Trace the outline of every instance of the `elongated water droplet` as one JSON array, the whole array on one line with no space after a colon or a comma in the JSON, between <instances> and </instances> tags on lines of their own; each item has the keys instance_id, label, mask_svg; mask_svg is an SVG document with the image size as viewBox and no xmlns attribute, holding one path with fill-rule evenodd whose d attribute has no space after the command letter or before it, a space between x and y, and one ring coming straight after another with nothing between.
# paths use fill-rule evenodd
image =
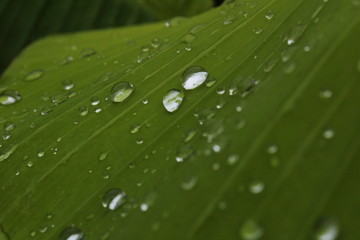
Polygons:
<instances>
[{"instance_id":1,"label":"elongated water droplet","mask_svg":"<svg viewBox=\"0 0 360 240\"><path fill-rule=\"evenodd\" d=\"M60 104L66 101L67 99L67 95L63 94L59 94L54 96L51 98L51 101L55 104Z\"/></svg>"},{"instance_id":2,"label":"elongated water droplet","mask_svg":"<svg viewBox=\"0 0 360 240\"><path fill-rule=\"evenodd\" d=\"M72 227L68 227L63 230L60 235L60 240L81 240L85 239L85 237L82 231L79 229L75 227L71 226Z\"/></svg>"},{"instance_id":3,"label":"elongated water droplet","mask_svg":"<svg viewBox=\"0 0 360 240\"><path fill-rule=\"evenodd\" d=\"M293 27L290 31L287 38L287 43L288 45L292 45L296 43L296 42L302 35L306 29L306 26L302 25L298 25L298 26Z\"/></svg>"},{"instance_id":4,"label":"elongated water droplet","mask_svg":"<svg viewBox=\"0 0 360 240\"><path fill-rule=\"evenodd\" d=\"M337 239L339 232L339 227L337 223L334 219L321 219L323 220L319 221L316 227L314 235L314 239L317 240L333 240Z\"/></svg>"},{"instance_id":5,"label":"elongated water droplet","mask_svg":"<svg viewBox=\"0 0 360 240\"><path fill-rule=\"evenodd\" d=\"M110 99L114 102L122 102L130 96L134 90L134 89L133 85L128 82L124 81L121 81L114 85L111 91Z\"/></svg>"},{"instance_id":6,"label":"elongated water droplet","mask_svg":"<svg viewBox=\"0 0 360 240\"><path fill-rule=\"evenodd\" d=\"M7 132L13 131L16 127L14 123L10 122L5 122L7 123L4 123L3 127L4 131L9 131Z\"/></svg>"},{"instance_id":7,"label":"elongated water droplet","mask_svg":"<svg viewBox=\"0 0 360 240\"><path fill-rule=\"evenodd\" d=\"M165 108L168 112L173 112L179 109L184 97L184 93L182 91L175 89L171 89L173 90L170 90L164 95L163 100L163 104Z\"/></svg>"},{"instance_id":8,"label":"elongated water droplet","mask_svg":"<svg viewBox=\"0 0 360 240\"><path fill-rule=\"evenodd\" d=\"M192 129L188 131L184 136L184 142L188 142L193 139L197 132L196 129Z\"/></svg>"},{"instance_id":9,"label":"elongated water droplet","mask_svg":"<svg viewBox=\"0 0 360 240\"><path fill-rule=\"evenodd\" d=\"M32 81L38 79L43 75L43 71L41 70L35 70L33 71L32 71L25 76L24 81Z\"/></svg>"},{"instance_id":10,"label":"elongated water droplet","mask_svg":"<svg viewBox=\"0 0 360 240\"><path fill-rule=\"evenodd\" d=\"M247 220L242 226L240 229L240 235L243 240L255 240L259 239L263 236L264 232L263 228L254 220Z\"/></svg>"},{"instance_id":11,"label":"elongated water droplet","mask_svg":"<svg viewBox=\"0 0 360 240\"><path fill-rule=\"evenodd\" d=\"M80 57L83 58L87 58L91 56L96 54L96 51L94 49L90 48L85 48L81 50Z\"/></svg>"},{"instance_id":12,"label":"elongated water droplet","mask_svg":"<svg viewBox=\"0 0 360 240\"><path fill-rule=\"evenodd\" d=\"M133 134L138 132L142 125L140 124L135 124L131 126L130 133L134 133Z\"/></svg>"},{"instance_id":13,"label":"elongated water droplet","mask_svg":"<svg viewBox=\"0 0 360 240\"><path fill-rule=\"evenodd\" d=\"M198 87L203 83L204 83L209 73L200 67L190 67L183 73L182 80L183 80L182 85L185 88L183 89L189 90L194 89Z\"/></svg>"},{"instance_id":14,"label":"elongated water droplet","mask_svg":"<svg viewBox=\"0 0 360 240\"><path fill-rule=\"evenodd\" d=\"M320 90L319 96L324 99L327 99L332 97L332 91L328 90L322 90L321 92Z\"/></svg>"},{"instance_id":15,"label":"elongated water droplet","mask_svg":"<svg viewBox=\"0 0 360 240\"><path fill-rule=\"evenodd\" d=\"M5 160L9 157L10 157L10 155L14 153L17 148L18 145L11 145L7 147L0 152L0 162L4 161Z\"/></svg>"},{"instance_id":16,"label":"elongated water droplet","mask_svg":"<svg viewBox=\"0 0 360 240\"><path fill-rule=\"evenodd\" d=\"M15 103L22 99L19 93L15 91L11 90L6 90L0 94L0 104L3 105L10 105Z\"/></svg>"},{"instance_id":17,"label":"elongated water droplet","mask_svg":"<svg viewBox=\"0 0 360 240\"><path fill-rule=\"evenodd\" d=\"M114 188L109 190L104 194L102 202L103 207L108 209L111 210L115 210L122 206L126 201L127 196L125 192L118 188Z\"/></svg>"},{"instance_id":18,"label":"elongated water droplet","mask_svg":"<svg viewBox=\"0 0 360 240\"><path fill-rule=\"evenodd\" d=\"M106 159L108 154L107 152L104 152L100 153L100 154L98 158L99 161L102 161Z\"/></svg>"}]
</instances>

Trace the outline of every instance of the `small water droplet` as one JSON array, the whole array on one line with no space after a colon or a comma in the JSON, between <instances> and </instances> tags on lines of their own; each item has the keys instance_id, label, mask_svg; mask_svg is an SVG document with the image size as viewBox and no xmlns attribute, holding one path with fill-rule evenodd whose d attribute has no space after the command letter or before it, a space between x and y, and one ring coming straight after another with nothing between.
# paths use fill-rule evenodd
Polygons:
<instances>
[{"instance_id":1,"label":"small water droplet","mask_svg":"<svg viewBox=\"0 0 360 240\"><path fill-rule=\"evenodd\" d=\"M135 124L133 125L132 125L130 129L130 133L132 133L133 134L138 132L142 125L140 124Z\"/></svg>"},{"instance_id":2,"label":"small water droplet","mask_svg":"<svg viewBox=\"0 0 360 240\"><path fill-rule=\"evenodd\" d=\"M226 91L225 87L218 87L216 92L218 93L216 94L223 95Z\"/></svg>"},{"instance_id":3,"label":"small water droplet","mask_svg":"<svg viewBox=\"0 0 360 240\"><path fill-rule=\"evenodd\" d=\"M33 167L34 164L33 161L29 160L31 161L28 161L26 165L30 168Z\"/></svg>"},{"instance_id":4,"label":"small water droplet","mask_svg":"<svg viewBox=\"0 0 360 240\"><path fill-rule=\"evenodd\" d=\"M332 129L328 129L323 132L323 137L326 139L330 139L334 137L335 133Z\"/></svg>"},{"instance_id":5,"label":"small water droplet","mask_svg":"<svg viewBox=\"0 0 360 240\"><path fill-rule=\"evenodd\" d=\"M194 188L197 182L197 178L196 177L192 177L190 178L189 178L185 180L181 183L181 188L184 190L188 191Z\"/></svg>"},{"instance_id":6,"label":"small water droplet","mask_svg":"<svg viewBox=\"0 0 360 240\"><path fill-rule=\"evenodd\" d=\"M270 154L274 154L278 152L278 146L274 145L270 145L267 149L267 152Z\"/></svg>"},{"instance_id":7,"label":"small water droplet","mask_svg":"<svg viewBox=\"0 0 360 240\"><path fill-rule=\"evenodd\" d=\"M73 82L72 81L67 79L68 80L64 80L63 83L63 90L67 90L65 91L71 90L74 86Z\"/></svg>"},{"instance_id":8,"label":"small water droplet","mask_svg":"<svg viewBox=\"0 0 360 240\"><path fill-rule=\"evenodd\" d=\"M40 114L43 116L44 116L52 112L53 111L53 107L51 106L45 106L41 108Z\"/></svg>"},{"instance_id":9,"label":"small water droplet","mask_svg":"<svg viewBox=\"0 0 360 240\"><path fill-rule=\"evenodd\" d=\"M193 148L188 145L183 144L181 145L180 146L177 151L177 156L176 154L175 160L178 162L182 162L188 158L193 154L194 150Z\"/></svg>"},{"instance_id":10,"label":"small water droplet","mask_svg":"<svg viewBox=\"0 0 360 240\"><path fill-rule=\"evenodd\" d=\"M173 112L179 109L184 97L184 93L182 91L175 89L171 89L173 90L170 90L164 95L163 100L163 104L165 108L168 112Z\"/></svg>"},{"instance_id":11,"label":"small water droplet","mask_svg":"<svg viewBox=\"0 0 360 240\"><path fill-rule=\"evenodd\" d=\"M334 219L326 218L328 219L321 219L317 224L314 235L314 239L317 240L333 240L337 239L339 232L339 227L337 223Z\"/></svg>"},{"instance_id":12,"label":"small water droplet","mask_svg":"<svg viewBox=\"0 0 360 240\"><path fill-rule=\"evenodd\" d=\"M41 150L37 153L37 155L39 158L44 156L45 154L45 152Z\"/></svg>"},{"instance_id":13,"label":"small water droplet","mask_svg":"<svg viewBox=\"0 0 360 240\"><path fill-rule=\"evenodd\" d=\"M92 96L90 100L91 104L91 105L95 106L99 104L100 102L100 101L99 97L95 96L93 98Z\"/></svg>"},{"instance_id":14,"label":"small water droplet","mask_svg":"<svg viewBox=\"0 0 360 240\"><path fill-rule=\"evenodd\" d=\"M235 154L233 154L229 156L227 160L227 162L229 165L233 165L237 163L239 159L239 155Z\"/></svg>"},{"instance_id":15,"label":"small water droplet","mask_svg":"<svg viewBox=\"0 0 360 240\"><path fill-rule=\"evenodd\" d=\"M196 67L191 67L189 68L183 73L182 78L182 87L183 85L184 89L189 90L194 89L198 87L203 83L204 83L209 73L200 67L198 67L194 66Z\"/></svg>"},{"instance_id":16,"label":"small water droplet","mask_svg":"<svg viewBox=\"0 0 360 240\"><path fill-rule=\"evenodd\" d=\"M188 131L184 136L184 142L188 142L192 140L196 134L197 133L196 129L192 129Z\"/></svg>"},{"instance_id":17,"label":"small water droplet","mask_svg":"<svg viewBox=\"0 0 360 240\"><path fill-rule=\"evenodd\" d=\"M102 206L110 210L115 210L124 205L125 201L126 203L127 196L125 192L118 188L114 188L109 190L104 194L102 201Z\"/></svg>"},{"instance_id":18,"label":"small water droplet","mask_svg":"<svg viewBox=\"0 0 360 240\"><path fill-rule=\"evenodd\" d=\"M66 101L68 97L66 96L68 95L62 94L58 94L56 95L51 98L51 102L55 104L60 104Z\"/></svg>"},{"instance_id":19,"label":"small water droplet","mask_svg":"<svg viewBox=\"0 0 360 240\"><path fill-rule=\"evenodd\" d=\"M24 81L32 81L38 79L43 75L43 71L41 70L35 70L33 71L32 71L25 76Z\"/></svg>"},{"instance_id":20,"label":"small water droplet","mask_svg":"<svg viewBox=\"0 0 360 240\"><path fill-rule=\"evenodd\" d=\"M5 124L4 122L3 129L4 131L8 131L9 132L13 131L16 127L16 125L14 123L10 122L6 122Z\"/></svg>"},{"instance_id":21,"label":"small water droplet","mask_svg":"<svg viewBox=\"0 0 360 240\"><path fill-rule=\"evenodd\" d=\"M140 137L136 138L136 142L139 146L140 145L144 142L144 139Z\"/></svg>"},{"instance_id":22,"label":"small water droplet","mask_svg":"<svg viewBox=\"0 0 360 240\"><path fill-rule=\"evenodd\" d=\"M133 85L128 82L124 81L121 81L117 83L112 87L110 97L111 101L115 102L117 103L122 102L130 96L134 90L134 89Z\"/></svg>"},{"instance_id":23,"label":"small water droplet","mask_svg":"<svg viewBox=\"0 0 360 240\"><path fill-rule=\"evenodd\" d=\"M322 90L321 92L320 90L319 96L324 99L327 99L332 97L332 91L328 90Z\"/></svg>"},{"instance_id":24,"label":"small water droplet","mask_svg":"<svg viewBox=\"0 0 360 240\"><path fill-rule=\"evenodd\" d=\"M80 106L78 109L80 116L86 116L88 114L89 110L87 106Z\"/></svg>"},{"instance_id":25,"label":"small water droplet","mask_svg":"<svg viewBox=\"0 0 360 240\"><path fill-rule=\"evenodd\" d=\"M0 94L0 104L3 105L10 105L15 103L22 99L21 98L20 94L16 91L11 90L7 90L1 93Z\"/></svg>"},{"instance_id":26,"label":"small water droplet","mask_svg":"<svg viewBox=\"0 0 360 240\"><path fill-rule=\"evenodd\" d=\"M81 58L90 58L88 57L92 56L96 54L96 51L94 49L90 48L85 48L81 50L80 55Z\"/></svg>"},{"instance_id":27,"label":"small water droplet","mask_svg":"<svg viewBox=\"0 0 360 240\"><path fill-rule=\"evenodd\" d=\"M274 16L274 14L272 10L268 10L265 15L265 18L269 20L271 20Z\"/></svg>"},{"instance_id":28,"label":"small water droplet","mask_svg":"<svg viewBox=\"0 0 360 240\"><path fill-rule=\"evenodd\" d=\"M257 180L252 182L249 184L249 191L254 194L258 194L262 192L265 188L265 184L261 181Z\"/></svg>"},{"instance_id":29,"label":"small water droplet","mask_svg":"<svg viewBox=\"0 0 360 240\"><path fill-rule=\"evenodd\" d=\"M243 240L257 240L261 238L263 236L264 232L263 228L257 223L257 221L251 219L246 221L245 222L241 227L240 230L240 235Z\"/></svg>"},{"instance_id":30,"label":"small water droplet","mask_svg":"<svg viewBox=\"0 0 360 240\"><path fill-rule=\"evenodd\" d=\"M98 158L99 161L102 161L106 159L108 154L109 153L104 152L100 153L100 154Z\"/></svg>"},{"instance_id":31,"label":"small water droplet","mask_svg":"<svg viewBox=\"0 0 360 240\"><path fill-rule=\"evenodd\" d=\"M36 232L37 231L34 230L30 231L30 235L29 233L30 237L35 237L36 236Z\"/></svg>"},{"instance_id":32,"label":"small water droplet","mask_svg":"<svg viewBox=\"0 0 360 240\"><path fill-rule=\"evenodd\" d=\"M142 102L142 103L146 105L147 103L148 105L148 100L147 99L143 99Z\"/></svg>"},{"instance_id":33,"label":"small water droplet","mask_svg":"<svg viewBox=\"0 0 360 240\"><path fill-rule=\"evenodd\" d=\"M79 229L73 226L69 227L68 227L63 230L60 235L60 240L81 240L85 239L84 233Z\"/></svg>"},{"instance_id":34,"label":"small water droplet","mask_svg":"<svg viewBox=\"0 0 360 240\"><path fill-rule=\"evenodd\" d=\"M228 25L232 23L236 20L237 20L237 16L233 15L228 15L225 19L223 23L225 24L223 25Z\"/></svg>"}]
</instances>

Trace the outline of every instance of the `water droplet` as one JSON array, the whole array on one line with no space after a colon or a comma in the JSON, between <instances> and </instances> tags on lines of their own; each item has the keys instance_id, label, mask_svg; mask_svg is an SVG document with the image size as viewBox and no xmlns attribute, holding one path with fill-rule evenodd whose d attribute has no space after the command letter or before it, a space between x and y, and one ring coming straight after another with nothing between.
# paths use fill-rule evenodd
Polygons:
<instances>
[{"instance_id":1,"label":"water droplet","mask_svg":"<svg viewBox=\"0 0 360 240\"><path fill-rule=\"evenodd\" d=\"M321 92L320 90L319 96L324 99L327 99L332 97L332 91L328 90L322 90Z\"/></svg>"},{"instance_id":2,"label":"water droplet","mask_svg":"<svg viewBox=\"0 0 360 240\"><path fill-rule=\"evenodd\" d=\"M259 239L263 236L264 232L263 228L254 220L250 220L252 219L245 221L245 222L240 229L240 235L243 240L255 240Z\"/></svg>"},{"instance_id":3,"label":"water droplet","mask_svg":"<svg viewBox=\"0 0 360 240\"><path fill-rule=\"evenodd\" d=\"M60 94L53 96L51 99L52 103L56 104L60 104L67 100L67 96L64 94Z\"/></svg>"},{"instance_id":4,"label":"water droplet","mask_svg":"<svg viewBox=\"0 0 360 240\"><path fill-rule=\"evenodd\" d=\"M235 15L228 15L225 19L223 23L225 24L223 25L228 25L234 22L237 18Z\"/></svg>"},{"instance_id":5,"label":"water droplet","mask_svg":"<svg viewBox=\"0 0 360 240\"><path fill-rule=\"evenodd\" d=\"M33 167L34 164L33 161L28 161L26 165L30 168Z\"/></svg>"},{"instance_id":6,"label":"water droplet","mask_svg":"<svg viewBox=\"0 0 360 240\"><path fill-rule=\"evenodd\" d=\"M183 144L181 145L180 146L177 151L177 156L176 154L175 160L178 162L182 162L188 158L193 154L194 150L193 148L188 145Z\"/></svg>"},{"instance_id":7,"label":"water droplet","mask_svg":"<svg viewBox=\"0 0 360 240\"><path fill-rule=\"evenodd\" d=\"M122 102L130 96L134 90L134 89L133 85L128 82L124 81L121 81L117 83L112 87L111 91L110 100L117 103Z\"/></svg>"},{"instance_id":8,"label":"water droplet","mask_svg":"<svg viewBox=\"0 0 360 240\"><path fill-rule=\"evenodd\" d=\"M288 45L292 45L296 43L296 42L302 35L306 29L306 26L302 25L298 25L298 26L293 27L290 31L287 37L287 43Z\"/></svg>"},{"instance_id":9,"label":"water droplet","mask_svg":"<svg viewBox=\"0 0 360 240\"><path fill-rule=\"evenodd\" d=\"M196 129L192 129L188 131L184 136L184 142L188 142L192 140L196 134L197 133Z\"/></svg>"},{"instance_id":10,"label":"water droplet","mask_svg":"<svg viewBox=\"0 0 360 240\"><path fill-rule=\"evenodd\" d=\"M73 82L70 80L64 80L63 83L63 90L67 90L65 91L71 90L74 86Z\"/></svg>"},{"instance_id":11,"label":"water droplet","mask_svg":"<svg viewBox=\"0 0 360 240\"><path fill-rule=\"evenodd\" d=\"M182 85L185 88L183 89L189 90L194 89L198 87L203 83L204 83L209 73L200 67L190 67L183 73L182 80L183 80Z\"/></svg>"},{"instance_id":12,"label":"water droplet","mask_svg":"<svg viewBox=\"0 0 360 240\"><path fill-rule=\"evenodd\" d=\"M190 178L189 178L185 180L181 183L181 188L187 191L188 191L194 188L197 182L197 178L196 177L192 177Z\"/></svg>"},{"instance_id":13,"label":"water droplet","mask_svg":"<svg viewBox=\"0 0 360 240\"><path fill-rule=\"evenodd\" d=\"M139 145L143 143L144 141L144 139L140 137L136 138L136 143Z\"/></svg>"},{"instance_id":14,"label":"water droplet","mask_svg":"<svg viewBox=\"0 0 360 240\"><path fill-rule=\"evenodd\" d=\"M98 158L99 161L102 161L106 159L108 154L109 153L104 152L100 153L100 154Z\"/></svg>"},{"instance_id":15,"label":"water droplet","mask_svg":"<svg viewBox=\"0 0 360 240\"><path fill-rule=\"evenodd\" d=\"M10 157L10 155L14 153L17 148L18 145L9 145L9 146L3 149L0 153L0 162L4 161L5 160Z\"/></svg>"},{"instance_id":16,"label":"water droplet","mask_svg":"<svg viewBox=\"0 0 360 240\"><path fill-rule=\"evenodd\" d=\"M96 54L96 51L94 49L90 48L85 48L81 50L80 57L83 58L87 58Z\"/></svg>"},{"instance_id":17,"label":"water droplet","mask_svg":"<svg viewBox=\"0 0 360 240\"><path fill-rule=\"evenodd\" d=\"M36 235L36 231L34 230L32 230L29 235L31 236L29 237L35 237Z\"/></svg>"},{"instance_id":18,"label":"water droplet","mask_svg":"<svg viewBox=\"0 0 360 240\"><path fill-rule=\"evenodd\" d=\"M143 99L142 102L142 103L146 105L147 103L148 105L148 100L147 99Z\"/></svg>"},{"instance_id":19,"label":"water droplet","mask_svg":"<svg viewBox=\"0 0 360 240\"><path fill-rule=\"evenodd\" d=\"M184 97L184 93L182 91L175 89L171 89L173 90L170 90L164 95L163 100L163 104L165 108L168 112L173 112L179 109Z\"/></svg>"},{"instance_id":20,"label":"water droplet","mask_svg":"<svg viewBox=\"0 0 360 240\"><path fill-rule=\"evenodd\" d=\"M249 185L249 191L254 194L258 194L262 192L264 190L265 186L265 184L261 181L256 180L256 181L251 182Z\"/></svg>"},{"instance_id":21,"label":"water droplet","mask_svg":"<svg viewBox=\"0 0 360 240\"><path fill-rule=\"evenodd\" d=\"M60 235L60 240L81 240L85 239L85 237L82 231L79 229L73 226L69 227L68 227L63 230Z\"/></svg>"},{"instance_id":22,"label":"water droplet","mask_svg":"<svg viewBox=\"0 0 360 240\"><path fill-rule=\"evenodd\" d=\"M53 107L51 106L45 106L41 108L40 114L43 115L43 116L48 114L52 112L53 111Z\"/></svg>"},{"instance_id":23,"label":"water droplet","mask_svg":"<svg viewBox=\"0 0 360 240\"><path fill-rule=\"evenodd\" d=\"M325 139L330 139L334 137L335 133L332 129L328 129L324 131L323 136Z\"/></svg>"},{"instance_id":24,"label":"water droplet","mask_svg":"<svg viewBox=\"0 0 360 240\"><path fill-rule=\"evenodd\" d=\"M9 131L7 132L13 131L16 127L17 126L13 123L11 122L7 122L5 123L4 123L3 127L4 131Z\"/></svg>"},{"instance_id":25,"label":"water droplet","mask_svg":"<svg viewBox=\"0 0 360 240\"><path fill-rule=\"evenodd\" d=\"M274 14L272 10L268 10L265 15L265 18L269 20L271 20L274 16Z\"/></svg>"},{"instance_id":26,"label":"water droplet","mask_svg":"<svg viewBox=\"0 0 360 240\"><path fill-rule=\"evenodd\" d=\"M68 56L66 57L62 60L60 61L60 65L65 65L70 63L74 61L74 57L72 56Z\"/></svg>"},{"instance_id":27,"label":"water droplet","mask_svg":"<svg viewBox=\"0 0 360 240\"><path fill-rule=\"evenodd\" d=\"M39 158L44 156L45 154L45 152L41 150L41 151L38 152L37 155Z\"/></svg>"},{"instance_id":28,"label":"water droplet","mask_svg":"<svg viewBox=\"0 0 360 240\"><path fill-rule=\"evenodd\" d=\"M96 113L99 113L103 110L101 108L97 108L93 111Z\"/></svg>"},{"instance_id":29,"label":"water droplet","mask_svg":"<svg viewBox=\"0 0 360 240\"><path fill-rule=\"evenodd\" d=\"M211 87L216 83L216 79L214 78L208 78L208 82L207 80L206 85L207 87Z\"/></svg>"},{"instance_id":30,"label":"water droplet","mask_svg":"<svg viewBox=\"0 0 360 240\"><path fill-rule=\"evenodd\" d=\"M134 133L133 134L138 132L142 125L140 124L135 124L131 126L130 133Z\"/></svg>"},{"instance_id":31,"label":"water droplet","mask_svg":"<svg viewBox=\"0 0 360 240\"><path fill-rule=\"evenodd\" d=\"M10 105L15 103L22 99L19 93L15 91L11 90L7 90L1 93L0 94L0 104L3 105Z\"/></svg>"},{"instance_id":32,"label":"water droplet","mask_svg":"<svg viewBox=\"0 0 360 240\"><path fill-rule=\"evenodd\" d=\"M270 59L265 65L264 68L264 72L267 73L271 71L275 66L278 62L280 60L276 58L272 58L274 59Z\"/></svg>"},{"instance_id":33,"label":"water droplet","mask_svg":"<svg viewBox=\"0 0 360 240\"><path fill-rule=\"evenodd\" d=\"M95 96L90 99L91 105L95 106L99 104L100 102L100 101L99 97Z\"/></svg>"},{"instance_id":34,"label":"water droplet","mask_svg":"<svg viewBox=\"0 0 360 240\"><path fill-rule=\"evenodd\" d=\"M339 232L339 227L337 223L334 219L321 219L318 223L315 230L314 237L315 240L333 240L337 239Z\"/></svg>"},{"instance_id":35,"label":"water droplet","mask_svg":"<svg viewBox=\"0 0 360 240\"><path fill-rule=\"evenodd\" d=\"M216 92L218 93L216 94L223 95L224 94L226 90L225 87L218 87Z\"/></svg>"},{"instance_id":36,"label":"water droplet","mask_svg":"<svg viewBox=\"0 0 360 240\"><path fill-rule=\"evenodd\" d=\"M87 115L89 111L87 106L80 106L78 109L80 116L86 116Z\"/></svg>"},{"instance_id":37,"label":"water droplet","mask_svg":"<svg viewBox=\"0 0 360 240\"><path fill-rule=\"evenodd\" d=\"M278 149L279 148L275 145L272 145L267 148L267 152L270 154L274 154L277 153Z\"/></svg>"},{"instance_id":38,"label":"water droplet","mask_svg":"<svg viewBox=\"0 0 360 240\"><path fill-rule=\"evenodd\" d=\"M104 194L102 201L102 204L104 208L106 208L110 210L115 210L122 206L126 201L127 196L125 192L118 188L114 188L109 190Z\"/></svg>"},{"instance_id":39,"label":"water droplet","mask_svg":"<svg viewBox=\"0 0 360 240\"><path fill-rule=\"evenodd\" d=\"M157 197L158 196L154 193L151 193L147 195L144 200L140 205L140 210L144 212L148 211L151 205L152 206L154 204Z\"/></svg>"},{"instance_id":40,"label":"water droplet","mask_svg":"<svg viewBox=\"0 0 360 240\"><path fill-rule=\"evenodd\" d=\"M227 162L229 165L233 165L237 163L239 159L239 155L235 154L233 154L229 156L227 160Z\"/></svg>"},{"instance_id":41,"label":"water droplet","mask_svg":"<svg viewBox=\"0 0 360 240\"><path fill-rule=\"evenodd\" d=\"M41 70L35 70L33 71L32 71L25 76L24 81L32 81L38 79L43 75L43 71Z\"/></svg>"},{"instance_id":42,"label":"water droplet","mask_svg":"<svg viewBox=\"0 0 360 240\"><path fill-rule=\"evenodd\" d=\"M182 39L183 42L187 44L189 44L193 42L196 38L196 36L194 34L190 33L188 34L186 34Z\"/></svg>"}]
</instances>

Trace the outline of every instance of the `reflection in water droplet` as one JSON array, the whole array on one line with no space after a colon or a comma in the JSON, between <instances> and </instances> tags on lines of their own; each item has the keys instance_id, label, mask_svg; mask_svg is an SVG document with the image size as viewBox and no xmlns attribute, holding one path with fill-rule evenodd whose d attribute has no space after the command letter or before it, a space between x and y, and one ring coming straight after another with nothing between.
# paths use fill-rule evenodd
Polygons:
<instances>
[{"instance_id":1,"label":"reflection in water droplet","mask_svg":"<svg viewBox=\"0 0 360 240\"><path fill-rule=\"evenodd\" d=\"M142 125L140 124L135 124L131 126L130 133L132 133L133 134L138 132Z\"/></svg>"},{"instance_id":2,"label":"reflection in water droplet","mask_svg":"<svg viewBox=\"0 0 360 240\"><path fill-rule=\"evenodd\" d=\"M86 116L87 115L89 111L87 106L80 106L78 109L80 116Z\"/></svg>"},{"instance_id":3,"label":"reflection in water droplet","mask_svg":"<svg viewBox=\"0 0 360 240\"><path fill-rule=\"evenodd\" d=\"M130 96L134 90L134 89L133 85L128 82L124 81L120 81L122 82L119 82L112 87L111 91L110 100L117 103L122 102Z\"/></svg>"},{"instance_id":4,"label":"reflection in water droplet","mask_svg":"<svg viewBox=\"0 0 360 240\"><path fill-rule=\"evenodd\" d=\"M37 155L39 158L44 156L45 152L41 150L41 151L38 152Z\"/></svg>"},{"instance_id":5,"label":"reflection in water droplet","mask_svg":"<svg viewBox=\"0 0 360 240\"><path fill-rule=\"evenodd\" d=\"M263 236L264 232L263 228L254 220L247 220L241 227L239 232L242 239L245 240L255 240L259 239Z\"/></svg>"},{"instance_id":6,"label":"reflection in water droplet","mask_svg":"<svg viewBox=\"0 0 360 240\"><path fill-rule=\"evenodd\" d=\"M41 70L36 70L32 71L25 76L24 81L31 81L35 80L39 78L43 75L43 71Z\"/></svg>"},{"instance_id":7,"label":"reflection in water droplet","mask_svg":"<svg viewBox=\"0 0 360 240\"><path fill-rule=\"evenodd\" d=\"M53 107L51 106L46 106L42 107L42 108L40 112L41 116L42 114L43 116L48 114L52 112L53 111Z\"/></svg>"},{"instance_id":8,"label":"reflection in water droplet","mask_svg":"<svg viewBox=\"0 0 360 240\"><path fill-rule=\"evenodd\" d=\"M114 188L109 190L104 194L102 201L102 204L104 208L108 208L110 210L115 210L122 206L126 201L127 196L125 192L118 188Z\"/></svg>"},{"instance_id":9,"label":"reflection in water droplet","mask_svg":"<svg viewBox=\"0 0 360 240\"><path fill-rule=\"evenodd\" d=\"M163 104L165 108L168 112L173 112L179 109L184 97L184 93L182 91L174 89L173 89L171 90L170 90L164 95L163 100Z\"/></svg>"},{"instance_id":10,"label":"reflection in water droplet","mask_svg":"<svg viewBox=\"0 0 360 240\"><path fill-rule=\"evenodd\" d=\"M186 159L188 158L193 154L194 150L193 148L188 145L183 144L181 145L180 146L177 151L177 156L176 154L175 160L178 162L182 162Z\"/></svg>"},{"instance_id":11,"label":"reflection in water droplet","mask_svg":"<svg viewBox=\"0 0 360 240\"><path fill-rule=\"evenodd\" d=\"M334 219L321 219L318 223L315 230L314 237L315 240L333 240L337 239L339 232L339 227L337 223Z\"/></svg>"},{"instance_id":12,"label":"reflection in water droplet","mask_svg":"<svg viewBox=\"0 0 360 240\"><path fill-rule=\"evenodd\" d=\"M194 66L196 67L191 67L186 70L183 74L182 79L182 87L183 85L184 89L189 90L194 89L198 87L203 83L204 83L209 73L200 67L198 67Z\"/></svg>"},{"instance_id":13,"label":"reflection in water droplet","mask_svg":"<svg viewBox=\"0 0 360 240\"><path fill-rule=\"evenodd\" d=\"M274 16L274 12L273 14L272 10L268 10L265 15L265 18L269 20L271 20Z\"/></svg>"},{"instance_id":14,"label":"reflection in water droplet","mask_svg":"<svg viewBox=\"0 0 360 240\"><path fill-rule=\"evenodd\" d=\"M3 105L10 105L15 103L22 99L19 93L15 91L11 90L7 90L1 93L0 94L0 104Z\"/></svg>"},{"instance_id":15,"label":"reflection in water droplet","mask_svg":"<svg viewBox=\"0 0 360 240\"><path fill-rule=\"evenodd\" d=\"M330 139L334 137L335 133L332 129L328 129L324 131L323 136L325 139Z\"/></svg>"},{"instance_id":16,"label":"reflection in water droplet","mask_svg":"<svg viewBox=\"0 0 360 240\"><path fill-rule=\"evenodd\" d=\"M75 227L71 226L72 227L68 227L63 230L60 235L60 240L81 240L85 239L83 232L79 229Z\"/></svg>"},{"instance_id":17,"label":"reflection in water droplet","mask_svg":"<svg viewBox=\"0 0 360 240\"><path fill-rule=\"evenodd\" d=\"M249 184L249 191L254 194L258 194L262 192L264 190L265 186L265 184L263 182L259 181L254 181Z\"/></svg>"}]
</instances>

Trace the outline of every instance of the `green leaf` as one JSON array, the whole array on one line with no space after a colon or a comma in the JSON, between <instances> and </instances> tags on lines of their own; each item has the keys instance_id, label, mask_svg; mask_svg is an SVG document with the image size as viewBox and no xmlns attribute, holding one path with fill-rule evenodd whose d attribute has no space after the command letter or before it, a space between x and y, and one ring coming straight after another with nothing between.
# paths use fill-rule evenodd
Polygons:
<instances>
[{"instance_id":1,"label":"green leaf","mask_svg":"<svg viewBox=\"0 0 360 240\"><path fill-rule=\"evenodd\" d=\"M160 0L155 1L147 0L41 0L30 1L26 0L2 0L0 4L0 49L1 53L0 68L1 73L10 62L22 49L26 45L40 38L51 34L112 27L157 21L162 19L180 16L189 16L197 14L210 8L212 4L211 0L194 1L184 0Z\"/></svg>"},{"instance_id":2,"label":"green leaf","mask_svg":"<svg viewBox=\"0 0 360 240\"><path fill-rule=\"evenodd\" d=\"M88 239L359 239L359 213L359 127L360 113L356 104L360 101L359 2L355 0L337 1L274 1L229 2L221 7L187 20L175 18L172 22L51 37L34 43L17 58L1 78L0 102L9 104L0 108L0 120L4 127L0 151L0 221L3 233L1 239L65 239L71 234ZM127 97L113 98L129 87L131 83L135 90ZM171 114L164 109L163 101L176 109ZM206 81L194 90L184 90L201 82L205 75ZM110 98L121 101L113 103Z\"/></svg>"}]
</instances>

